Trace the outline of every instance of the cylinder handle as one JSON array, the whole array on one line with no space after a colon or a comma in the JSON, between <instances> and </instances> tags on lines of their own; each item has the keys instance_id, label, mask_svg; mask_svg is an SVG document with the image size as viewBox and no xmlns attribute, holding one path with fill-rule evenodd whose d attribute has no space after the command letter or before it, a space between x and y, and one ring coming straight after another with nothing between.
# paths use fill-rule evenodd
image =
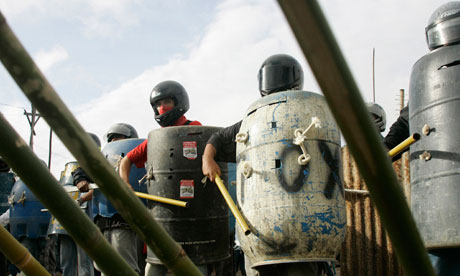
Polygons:
<instances>
[{"instance_id":1,"label":"cylinder handle","mask_svg":"<svg viewBox=\"0 0 460 276\"><path fill-rule=\"evenodd\" d=\"M149 168L146 174L138 181L139 185L141 185L145 180L149 180L153 179L153 167L149 166Z\"/></svg>"},{"instance_id":2,"label":"cylinder handle","mask_svg":"<svg viewBox=\"0 0 460 276\"><path fill-rule=\"evenodd\" d=\"M422 133L426 136L428 136L430 134L431 130L430 126L427 124L425 124L422 128Z\"/></svg>"},{"instance_id":3,"label":"cylinder handle","mask_svg":"<svg viewBox=\"0 0 460 276\"><path fill-rule=\"evenodd\" d=\"M235 138L236 142L241 143L246 143L248 139L248 133L238 133Z\"/></svg>"},{"instance_id":4,"label":"cylinder handle","mask_svg":"<svg viewBox=\"0 0 460 276\"><path fill-rule=\"evenodd\" d=\"M252 173L253 173L253 169L252 168L248 162L244 162L243 165L243 174L246 179L249 179L247 178L251 177Z\"/></svg>"},{"instance_id":5,"label":"cylinder handle","mask_svg":"<svg viewBox=\"0 0 460 276\"><path fill-rule=\"evenodd\" d=\"M294 144L300 146L302 153L298 158L298 161L297 159L299 165L306 165L311 160L311 156L308 153L304 144L304 142L306 139L306 135L309 130L314 126L316 128L321 128L321 122L318 117L312 117L312 121L310 125L303 131L302 129L297 129L293 132L295 137L293 141Z\"/></svg>"},{"instance_id":6,"label":"cylinder handle","mask_svg":"<svg viewBox=\"0 0 460 276\"><path fill-rule=\"evenodd\" d=\"M424 150L423 154L419 155L419 157L421 160L428 161L431 159L431 154L429 152L425 151Z\"/></svg>"}]
</instances>

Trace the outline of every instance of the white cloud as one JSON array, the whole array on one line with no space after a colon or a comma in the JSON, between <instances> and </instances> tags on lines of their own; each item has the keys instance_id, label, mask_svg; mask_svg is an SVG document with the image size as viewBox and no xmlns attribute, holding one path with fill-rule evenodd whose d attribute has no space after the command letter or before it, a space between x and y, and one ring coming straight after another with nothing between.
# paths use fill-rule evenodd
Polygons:
<instances>
[{"instance_id":1,"label":"white cloud","mask_svg":"<svg viewBox=\"0 0 460 276\"><path fill-rule=\"evenodd\" d=\"M51 68L57 64L65 60L69 57L67 50L63 47L59 45L58 45L51 48L53 49L47 50L40 50L36 55L35 53L34 59L36 63L41 70L45 72L50 70L50 68Z\"/></svg>"},{"instance_id":2,"label":"white cloud","mask_svg":"<svg viewBox=\"0 0 460 276\"><path fill-rule=\"evenodd\" d=\"M4 14L6 14L10 20L22 20L32 22L40 20L44 17L67 21L74 21L81 25L81 31L86 34L91 36L118 37L121 29L137 24L139 21L134 11L141 1L115 0L105 0L101 1L83 0L72 0L68 1L50 0L24 0L18 1L0 0L0 8Z\"/></svg>"},{"instance_id":3,"label":"white cloud","mask_svg":"<svg viewBox=\"0 0 460 276\"><path fill-rule=\"evenodd\" d=\"M219 8L213 23L209 25L201 40L185 56L171 59L167 64L147 70L140 76L127 82L119 88L106 94L90 103L79 107L76 115L83 125L94 129L105 130L112 124L118 122L128 122L137 128L140 135L147 136L148 131L158 127L153 118L153 112L149 103L149 95L152 87L163 80L172 79L182 83L190 95L191 108L186 115L189 119L198 120L207 125L227 126L241 119L244 112L249 105L260 97L257 84L257 76L258 70L264 59L273 54L284 52L291 54L302 61L302 56L284 20L280 11L274 3L262 1L252 1L248 3L243 1L230 1L225 3ZM255 24L254 18L258 19Z\"/></svg>"}]
</instances>

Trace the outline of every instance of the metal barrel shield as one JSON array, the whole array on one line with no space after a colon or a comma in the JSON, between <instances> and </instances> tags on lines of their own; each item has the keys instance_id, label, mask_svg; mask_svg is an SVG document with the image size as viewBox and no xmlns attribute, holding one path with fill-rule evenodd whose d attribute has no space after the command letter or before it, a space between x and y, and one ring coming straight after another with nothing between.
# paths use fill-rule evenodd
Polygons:
<instances>
[{"instance_id":1,"label":"metal barrel shield","mask_svg":"<svg viewBox=\"0 0 460 276\"><path fill-rule=\"evenodd\" d=\"M184 208L150 201L148 207L152 215L183 248L192 261L196 264L202 264L214 262L230 257L229 242L228 208L217 186L209 181L202 183L203 176L202 171L202 155L207 141L212 133L220 129L216 127L198 126L183 126L179 127L169 127L150 131L148 139L148 169L153 175L148 184L148 193L174 199L183 200L189 202L189 208ZM149 248L147 261L153 263L161 263ZM222 171L222 178L227 180L227 168L226 163L218 163Z\"/></svg>"},{"instance_id":2,"label":"metal barrel shield","mask_svg":"<svg viewBox=\"0 0 460 276\"><path fill-rule=\"evenodd\" d=\"M411 210L426 247L430 249L450 247L460 247L460 185L460 146L458 139L460 132L458 121L460 117L460 84L458 80L460 76L460 45L456 44L452 46L445 46L426 55L416 62L413 67L410 82L409 120L411 133L420 132L422 136L419 142L411 146L410 155L411 199Z\"/></svg>"},{"instance_id":3,"label":"metal barrel shield","mask_svg":"<svg viewBox=\"0 0 460 276\"><path fill-rule=\"evenodd\" d=\"M42 204L24 183L20 178L14 185L10 197L10 233L16 238L25 237L33 239L47 236L48 225L50 221L51 216L49 212L44 212L40 211L45 207Z\"/></svg>"},{"instance_id":4,"label":"metal barrel shield","mask_svg":"<svg viewBox=\"0 0 460 276\"><path fill-rule=\"evenodd\" d=\"M146 140L134 138L132 139L125 139L107 143L101 152L117 171L118 169L119 163L124 156L133 149ZM118 212L98 188L97 190L94 190L93 205L93 216L98 214L104 217L111 217ZM145 193L147 192L147 187L145 183L139 183L139 181L146 173L145 168L138 168L133 164L130 171L129 181L134 191ZM140 200L146 204L145 198Z\"/></svg>"},{"instance_id":5,"label":"metal barrel shield","mask_svg":"<svg viewBox=\"0 0 460 276\"><path fill-rule=\"evenodd\" d=\"M246 236L237 228L242 248L254 267L258 266L282 263L334 260L338 253L345 235L346 222L345 205L341 172L340 133L323 96L311 92L299 91L285 91L264 97L252 104L248 109L237 137L237 199L243 214L251 228L253 235Z\"/></svg>"}]
</instances>

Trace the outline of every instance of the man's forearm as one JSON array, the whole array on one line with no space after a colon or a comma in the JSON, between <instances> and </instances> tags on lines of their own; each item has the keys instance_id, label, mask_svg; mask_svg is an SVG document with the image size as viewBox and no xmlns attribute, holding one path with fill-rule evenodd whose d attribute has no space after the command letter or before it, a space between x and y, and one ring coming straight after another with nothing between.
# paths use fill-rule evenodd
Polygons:
<instances>
[{"instance_id":1,"label":"man's forearm","mask_svg":"<svg viewBox=\"0 0 460 276\"><path fill-rule=\"evenodd\" d=\"M204 161L207 160L214 160L215 156L216 156L216 152L217 152L215 147L211 144L207 144L204 151L202 158Z\"/></svg>"},{"instance_id":2,"label":"man's forearm","mask_svg":"<svg viewBox=\"0 0 460 276\"><path fill-rule=\"evenodd\" d=\"M129 181L129 176L132 163L130 159L129 158L125 156L120 163L119 170L119 174L122 179L128 184L130 184Z\"/></svg>"}]
</instances>

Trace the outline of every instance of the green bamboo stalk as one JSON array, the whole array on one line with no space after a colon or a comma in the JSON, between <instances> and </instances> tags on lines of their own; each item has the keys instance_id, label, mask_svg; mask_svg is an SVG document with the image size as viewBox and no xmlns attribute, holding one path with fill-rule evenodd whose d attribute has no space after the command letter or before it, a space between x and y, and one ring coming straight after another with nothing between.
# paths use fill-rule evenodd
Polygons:
<instances>
[{"instance_id":1,"label":"green bamboo stalk","mask_svg":"<svg viewBox=\"0 0 460 276\"><path fill-rule=\"evenodd\" d=\"M0 113L0 149L0 153L7 163L21 178L34 194L53 214L64 227L76 242L79 244L107 275L131 275L136 276L138 275L128 264L110 245L103 236L97 227L91 220L79 207L51 174L38 157L33 153L31 149L6 120L1 112Z\"/></svg>"},{"instance_id":2,"label":"green bamboo stalk","mask_svg":"<svg viewBox=\"0 0 460 276\"><path fill-rule=\"evenodd\" d=\"M34 276L51 276L45 268L31 255L29 251L10 234L4 227L0 226L0 251L17 267L27 275Z\"/></svg>"},{"instance_id":3,"label":"green bamboo stalk","mask_svg":"<svg viewBox=\"0 0 460 276\"><path fill-rule=\"evenodd\" d=\"M344 137L370 192L371 196L394 247L396 253L403 268L405 275L435 275L419 233L396 177L392 166L375 127L372 122L353 77L317 1L313 0L278 0L281 7L307 59L332 112L343 133Z\"/></svg>"},{"instance_id":4,"label":"green bamboo stalk","mask_svg":"<svg viewBox=\"0 0 460 276\"><path fill-rule=\"evenodd\" d=\"M98 185L100 189L125 219L147 244L161 261L177 275L201 275L197 267L193 264L184 251L151 216L140 200L136 197L131 189L127 186L100 152L95 144L83 128L75 118L40 71L7 24L4 16L0 12L0 58L5 67L26 96L39 111L41 115L47 122L77 160L81 166Z\"/></svg>"}]
</instances>

